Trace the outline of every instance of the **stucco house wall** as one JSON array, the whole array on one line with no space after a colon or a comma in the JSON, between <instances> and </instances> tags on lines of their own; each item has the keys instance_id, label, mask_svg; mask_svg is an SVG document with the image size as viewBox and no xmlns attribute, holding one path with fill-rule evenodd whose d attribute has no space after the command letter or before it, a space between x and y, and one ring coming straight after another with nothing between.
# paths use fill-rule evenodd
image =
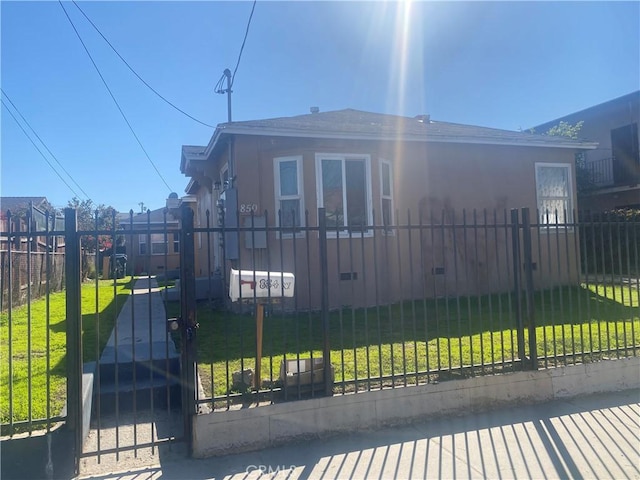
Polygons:
<instances>
[{"instance_id":1,"label":"stucco house wall","mask_svg":"<svg viewBox=\"0 0 640 480\"><path fill-rule=\"evenodd\" d=\"M164 209L157 209L147 213L137 214L131 217L127 215L122 215L119 222L124 237L127 257L127 269L129 274L137 274L146 273L150 275L160 275L172 270L177 270L180 266L179 237L178 222L168 212L165 223ZM167 244L166 255L151 247L151 243L164 243L165 231Z\"/></svg>"},{"instance_id":2,"label":"stucco house wall","mask_svg":"<svg viewBox=\"0 0 640 480\"><path fill-rule=\"evenodd\" d=\"M269 226L277 225L276 183L274 160L283 157L300 158L303 208L308 211L307 226L318 226L318 154L357 155L368 160L369 209L375 212L375 225L381 225L381 163L388 162L392 171L393 224L406 225L411 222L413 229L402 228L392 232L349 236L345 233L328 235L329 296L332 308L344 305L371 305L407 299L456 293L460 295L506 291L511 288L511 233L503 226L510 208L529 207L533 223L537 223L536 163L565 164L569 169L572 207L576 207L574 157L581 145L557 146L502 145L448 141L413 141L386 139L376 140L247 134L233 136L234 163L241 225L249 225L252 211L256 219L267 212ZM309 232L282 239L271 231L264 249L246 249L246 233L241 231L239 259L233 268L294 272L296 276L296 307L317 309L320 304L318 233ZM538 256L534 279L540 287L576 282L578 278L577 262L579 241L572 230L558 232L553 228L553 241L542 231L533 237L533 250ZM228 165L227 148L223 145L218 154L200 162L200 172L212 179L220 179ZM219 191L197 191L199 216L202 208L215 208ZM569 261L560 269L550 267L550 259L557 258L560 249ZM449 227L453 223L479 226L464 238L461 230ZM436 224L433 228L418 229L421 212L423 225Z\"/></svg>"}]
</instances>

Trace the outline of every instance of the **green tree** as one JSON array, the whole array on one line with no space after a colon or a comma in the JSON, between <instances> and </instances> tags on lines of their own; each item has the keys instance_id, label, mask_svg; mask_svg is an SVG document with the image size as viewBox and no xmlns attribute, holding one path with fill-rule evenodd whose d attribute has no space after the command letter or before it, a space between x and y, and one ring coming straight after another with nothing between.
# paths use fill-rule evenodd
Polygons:
<instances>
[{"instance_id":1,"label":"green tree","mask_svg":"<svg viewBox=\"0 0 640 480\"><path fill-rule=\"evenodd\" d=\"M88 232L95 231L96 229L101 231L112 230L114 226L114 218L117 212L112 206L106 206L102 204L95 206L91 199L81 200L74 196L68 203L68 207L73 208L77 211L77 218L78 230ZM98 250L111 247L112 239L110 235L96 235L87 234L81 236L81 245L84 251L88 253L94 253Z\"/></svg>"},{"instance_id":2,"label":"green tree","mask_svg":"<svg viewBox=\"0 0 640 480\"><path fill-rule=\"evenodd\" d=\"M554 136L558 136L568 138L575 140L579 139L579 134L584 122L580 121L573 125L567 122L562 121L557 125L552 127L543 135Z\"/></svg>"}]
</instances>

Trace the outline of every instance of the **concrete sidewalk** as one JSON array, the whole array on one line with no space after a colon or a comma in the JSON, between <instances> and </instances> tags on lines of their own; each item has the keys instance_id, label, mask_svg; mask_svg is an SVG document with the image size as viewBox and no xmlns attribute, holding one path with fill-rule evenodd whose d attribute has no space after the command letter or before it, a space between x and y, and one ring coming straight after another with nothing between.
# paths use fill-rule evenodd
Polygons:
<instances>
[{"instance_id":1,"label":"concrete sidewalk","mask_svg":"<svg viewBox=\"0 0 640 480\"><path fill-rule=\"evenodd\" d=\"M119 479L255 479L259 478L320 479L498 478L575 478L640 479L640 390L627 390L512 408L465 416L444 418L407 426L360 432L267 449L257 452L198 460L183 458L176 454L163 456L152 466L99 476L86 475L82 478Z\"/></svg>"}]
</instances>

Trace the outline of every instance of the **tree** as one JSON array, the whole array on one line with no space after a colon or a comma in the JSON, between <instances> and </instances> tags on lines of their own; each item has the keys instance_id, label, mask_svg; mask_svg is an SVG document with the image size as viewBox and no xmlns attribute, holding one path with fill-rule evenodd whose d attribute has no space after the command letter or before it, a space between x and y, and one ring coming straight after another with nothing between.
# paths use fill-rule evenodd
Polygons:
<instances>
[{"instance_id":1,"label":"tree","mask_svg":"<svg viewBox=\"0 0 640 480\"><path fill-rule=\"evenodd\" d=\"M552 136L556 136L568 138L575 140L579 139L579 134L582 127L585 121L580 121L573 125L567 122L562 121L557 125L551 127L544 135Z\"/></svg>"},{"instance_id":2,"label":"tree","mask_svg":"<svg viewBox=\"0 0 640 480\"><path fill-rule=\"evenodd\" d=\"M101 204L94 207L92 200L80 200L75 197L68 202L68 207L73 208L77 211L77 220L78 230L84 231L107 230L112 230L114 227L114 219L117 212L113 207ZM110 235L99 235L96 242L96 235L83 235L81 238L81 245L84 251L90 253L95 253L96 251L111 247L112 239ZM97 217L97 227L96 224L96 215Z\"/></svg>"},{"instance_id":3,"label":"tree","mask_svg":"<svg viewBox=\"0 0 640 480\"><path fill-rule=\"evenodd\" d=\"M577 191L578 195L583 195L593 190L594 186L589 172L586 165L586 160L584 152L576 153L575 160L576 182ZM579 134L584 122L580 121L573 125L564 121L560 121L560 123L550 128L544 135L563 137L575 140L579 139Z\"/></svg>"}]
</instances>

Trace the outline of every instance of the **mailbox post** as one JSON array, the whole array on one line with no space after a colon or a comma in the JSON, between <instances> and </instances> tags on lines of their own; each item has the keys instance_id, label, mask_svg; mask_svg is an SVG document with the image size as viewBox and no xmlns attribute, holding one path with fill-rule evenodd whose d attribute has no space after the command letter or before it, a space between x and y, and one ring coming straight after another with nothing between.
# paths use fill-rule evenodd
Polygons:
<instances>
[{"instance_id":1,"label":"mailbox post","mask_svg":"<svg viewBox=\"0 0 640 480\"><path fill-rule=\"evenodd\" d=\"M233 303L238 301L256 304L256 359L254 381L254 387L259 391L261 383L261 370L264 308L264 304L272 300L278 300L283 297L288 298L293 297L295 286L295 278L292 273L282 272L273 272L246 270L239 270L231 269L229 295Z\"/></svg>"}]
</instances>

